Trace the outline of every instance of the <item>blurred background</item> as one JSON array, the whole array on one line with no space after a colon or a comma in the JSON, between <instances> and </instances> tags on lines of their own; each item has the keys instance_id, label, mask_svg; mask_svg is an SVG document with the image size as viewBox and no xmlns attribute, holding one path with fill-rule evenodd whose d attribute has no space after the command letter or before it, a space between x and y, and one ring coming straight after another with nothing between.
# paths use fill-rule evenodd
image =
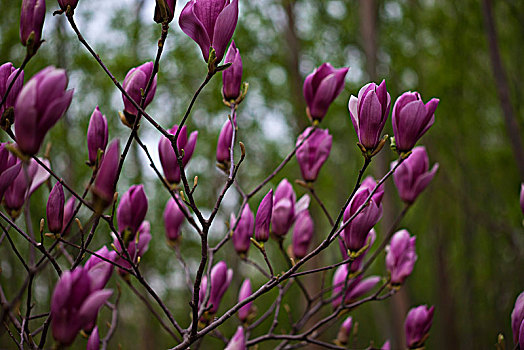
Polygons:
<instances>
[{"instance_id":1,"label":"blurred background","mask_svg":"<svg viewBox=\"0 0 524 350\"><path fill-rule=\"evenodd\" d=\"M351 348L362 348L391 339L393 349L403 346L403 320L410 307L422 304L435 305L435 317L427 349L491 349L502 332L511 346L510 314L517 295L524 289L524 239L519 201L520 184L524 179L524 152L522 141L524 122L524 2L517 0L359 0L240 0L240 18L234 37L244 62L244 80L250 83L249 94L238 110L239 138L246 145L247 157L239 173L239 183L246 192L254 188L293 147L297 136L308 124L302 90L304 77L326 60L336 67L350 66L345 88L321 124L333 135L333 151L321 172L315 188L334 217L352 189L362 160L346 103L366 82L385 79L393 101L407 90L419 90L425 102L434 96L440 98L435 124L419 144L426 145L431 163L441 164L437 176L408 213L401 226L417 236L417 261L413 274L399 293L385 302L367 304L350 314L360 324ZM53 169L81 193L90 176L85 135L90 115L97 104L108 119L111 137L126 140L130 130L122 125L117 114L123 109L122 96L77 40L64 17L51 15L58 7L56 1L48 0L42 47L26 69L26 79L47 65L64 67L76 92L67 115L52 129L47 140L53 145L50 152ZM80 1L75 14L79 28L120 82L129 69L154 58L161 27L153 22L154 0ZM147 278L185 327L190 320L187 291L182 267L165 241L162 214L168 196L138 148L133 146L118 187L121 194L132 184L144 183L149 200L148 220L152 223L152 244L140 263ZM207 69L196 44L179 29L177 18L186 1L179 1L162 57L157 93L148 110L166 129L179 122L192 95L205 76ZM215 166L216 139L229 111L222 103L220 75L201 94L187 127L199 131L196 151L187 169L190 178L199 177L196 200L208 214L226 178ZM110 282L111 288L121 288L119 324L109 348L136 349L162 349L176 345L116 273ZM0 0L0 63L11 61L18 68L25 53L18 36L21 1ZM221 304L220 314L236 302L238 289L245 276L250 278L255 289L265 282L261 274L238 259L230 243L217 256L234 269L235 277ZM20 264L5 242L0 247L0 283L8 298L18 291L25 277ZM383 217L377 228L379 242L402 208L392 181L387 182ZM213 245L227 233L226 221L239 207L240 195L231 189L210 234ZM35 281L35 314L46 312L56 277L49 268ZM277 332L285 332L290 322L299 318L305 302L295 286L282 302L290 307L282 311ZM184 227L181 251L193 273L200 257L199 238L189 226ZM286 176L291 182L301 176L295 159L249 203L254 212L264 194ZM379 179L388 169L395 154L386 146L367 172ZM44 216L49 187L42 186L31 199L34 225ZM315 242L320 242L329 231L329 225L314 201L310 206L315 222ZM160 135L145 121L140 130L159 167L157 148ZM311 263L308 268L341 261L337 244ZM108 228L100 225L91 248L95 249L112 242ZM274 241L267 246L269 256L279 271L286 267ZM261 314L275 301L275 290L254 302ZM219 329L227 338L231 337L240 321L233 318ZM223 348L223 342L210 336L201 345L201 349ZM370 271L385 276L384 258L382 254ZM320 289L320 275L303 279L311 290ZM0 349L16 348L5 332L0 337ZM102 335L111 316L105 309L98 322ZM319 338L331 342L342 320ZM271 325L269 320L250 336L259 336ZM272 349L279 343L267 342L259 344L259 349ZM259 252L251 249L250 257L262 263ZM85 340L78 338L73 348L85 348ZM85 222L90 214L82 209L78 217ZM386 123L385 133L392 135L391 122ZM305 192L300 186L294 186L298 197ZM316 319L331 313L329 306Z\"/></svg>"}]
</instances>

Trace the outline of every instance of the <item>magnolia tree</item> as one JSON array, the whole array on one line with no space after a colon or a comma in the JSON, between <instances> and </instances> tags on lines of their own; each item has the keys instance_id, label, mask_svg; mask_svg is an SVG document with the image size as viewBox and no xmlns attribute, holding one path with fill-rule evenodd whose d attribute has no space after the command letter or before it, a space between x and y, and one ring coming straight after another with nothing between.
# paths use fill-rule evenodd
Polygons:
<instances>
[{"instance_id":1,"label":"magnolia tree","mask_svg":"<svg viewBox=\"0 0 524 350\"><path fill-rule=\"evenodd\" d=\"M322 203L315 182L332 149L332 135L321 126L330 106L344 88L348 67L337 69L325 62L306 77L303 90L310 125L298 136L294 149L250 192L244 191L236 178L246 156L244 145L239 141L240 154L234 152L238 127L237 118L249 85L242 83L242 58L232 38L239 17L238 0L190 0L177 18L180 27L199 47L208 72L177 125L163 127L145 110L155 96L159 66L170 24L174 19L175 0L157 0L154 20L162 26L155 60L130 69L121 84L85 39L75 23L74 12L79 0L59 0L54 14L65 16L80 42L123 95L122 122L130 131L125 143L108 135L108 120L95 105L86 136L88 164L93 171L86 189L73 188L51 169L49 152L39 156L47 132L57 123L74 100L74 90L68 90L67 71L48 66L24 82L24 68L38 52L46 10L44 0L22 0L19 38L28 51L19 69L7 62L0 67L1 125L12 141L0 145L0 184L2 241L6 238L12 252L25 269L26 279L16 295L1 295L3 325L19 348L67 348L84 336L87 349L106 349L117 327L120 292L105 287L110 279L119 277L129 285L133 281L143 286L148 295L137 294L172 338L173 349L188 349L210 334L223 340L225 349L243 349L268 341L279 341L278 350L315 345L331 349L345 349L356 332L351 312L366 303L384 300L397 293L411 273L417 260L415 236L405 229L397 230L403 217L435 175L439 164L431 166L425 148L416 144L434 123L438 99L432 98L426 104L418 92L405 92L394 101L391 119L394 136L381 135L390 114L392 100L385 82L365 84L349 101L348 113L357 135L363 163L347 199L335 216ZM141 183L122 189L118 181L132 143L137 142L169 196L163 215L167 241L182 262L186 253L180 249L181 225L188 224L200 238L201 250L197 270L185 266L186 283L191 293L185 304L192 320L184 325L151 286L140 268L152 237L147 217L148 199ZM230 110L220 132L216 148L216 165L226 176L218 198L207 198L213 210L206 216L194 197L199 179L190 179L186 167L197 147L198 130L190 132L186 124L201 91L217 75L222 75L222 100ZM225 245L232 245L239 258L254 265L265 281L257 286L245 275L236 302L218 308L236 272L221 261ZM405 317L406 346L411 349L422 349L432 326L434 306L414 306ZM385 182L392 178L405 207L388 231L379 236L374 229L381 217ZM242 199L219 243L209 244L210 229L228 191L237 191ZM35 279L46 267L56 271L49 312L33 316ZM276 330L283 298L293 285L306 299L301 315L287 330ZM45 182L54 183L46 205L46 217L34 231L27 207L35 190ZM375 156L388 144L399 157L379 180L363 176ZM310 193L297 200L292 182L284 178L275 189L270 188L270 181L296 157L303 178L294 182ZM524 293L518 297L511 318L514 343L524 349ZM147 123L157 130L160 165L155 164L139 133L140 123ZM307 266L332 245L339 245L340 255L336 264L312 268ZM315 232L309 205L318 205L330 224L330 231ZM317 275L323 288L314 296L300 278L306 275ZM112 231L113 241L102 247L91 244L100 229ZM281 266L270 259L265 249L279 249L288 264ZM373 263L385 264L387 275L369 277L368 270ZM274 303L255 306L259 297L277 289ZM16 245L12 235L22 236L29 247L29 259ZM234 334L222 334L219 327L225 323L240 324ZM336 340L326 339L324 332L339 322L340 326ZM76 216L82 207L93 213L83 224ZM261 254L263 265L251 260L247 254ZM102 308L109 308L111 318L98 317ZM267 193L258 204L251 199L260 192ZM25 215L27 224L21 229L16 220ZM370 348L384 340L369 339ZM331 310L325 318L317 316L325 309ZM285 239L291 240L290 250L283 247ZM264 326L261 336L250 336ZM332 276L331 284L323 282L326 276ZM156 303L162 314L157 313L151 303ZM389 340L379 348L390 349ZM520 202L524 211L524 189ZM320 244L311 245L315 235Z\"/></svg>"}]
</instances>

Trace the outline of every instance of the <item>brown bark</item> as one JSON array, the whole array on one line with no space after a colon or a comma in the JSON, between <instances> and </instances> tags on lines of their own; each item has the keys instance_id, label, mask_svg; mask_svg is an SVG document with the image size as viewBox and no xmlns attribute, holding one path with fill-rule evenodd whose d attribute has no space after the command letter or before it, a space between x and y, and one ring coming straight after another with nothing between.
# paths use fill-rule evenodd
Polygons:
<instances>
[{"instance_id":1,"label":"brown bark","mask_svg":"<svg viewBox=\"0 0 524 350\"><path fill-rule=\"evenodd\" d=\"M482 5L485 32L488 43L490 58L498 96L503 114L506 128L517 165L520 172L520 177L524 182L524 149L518 122L516 118L514 108L511 102L509 85L506 72L502 61L499 48L495 21L493 8L491 0L483 0Z\"/></svg>"}]
</instances>

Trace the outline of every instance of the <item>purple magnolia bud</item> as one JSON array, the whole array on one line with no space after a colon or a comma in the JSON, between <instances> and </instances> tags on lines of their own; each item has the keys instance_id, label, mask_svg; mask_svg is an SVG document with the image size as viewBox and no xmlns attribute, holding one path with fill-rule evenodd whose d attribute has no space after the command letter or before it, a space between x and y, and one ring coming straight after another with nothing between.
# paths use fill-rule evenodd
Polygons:
<instances>
[{"instance_id":1,"label":"purple magnolia bud","mask_svg":"<svg viewBox=\"0 0 524 350\"><path fill-rule=\"evenodd\" d=\"M98 105L91 116L88 128L87 135L87 140L89 161L91 165L95 165L97 158L98 150L105 151L107 145L108 139L108 127L106 118L100 111Z\"/></svg>"},{"instance_id":2,"label":"purple magnolia bud","mask_svg":"<svg viewBox=\"0 0 524 350\"><path fill-rule=\"evenodd\" d=\"M91 334L88 339L87 346L86 350L99 350L100 348L100 339L99 334L98 327L96 327L92 330Z\"/></svg>"},{"instance_id":3,"label":"purple magnolia bud","mask_svg":"<svg viewBox=\"0 0 524 350\"><path fill-rule=\"evenodd\" d=\"M382 208L381 204L376 202L373 196L364 208L344 229L344 238L348 249L354 253L358 251L365 246L368 233L379 220L382 214ZM344 222L347 222L358 210L366 201L371 192L368 188L360 188L355 194L353 198L344 213Z\"/></svg>"},{"instance_id":4,"label":"purple magnolia bud","mask_svg":"<svg viewBox=\"0 0 524 350\"><path fill-rule=\"evenodd\" d=\"M520 349L524 349L524 321L522 321L519 330L519 345Z\"/></svg>"},{"instance_id":5,"label":"purple magnolia bud","mask_svg":"<svg viewBox=\"0 0 524 350\"><path fill-rule=\"evenodd\" d=\"M428 103L424 104L420 95L418 92L404 92L396 101L393 109L392 118L392 123L396 147L399 152L406 152L411 150L416 143L433 124L435 119L434 114L440 99L433 98Z\"/></svg>"},{"instance_id":6,"label":"purple magnolia bud","mask_svg":"<svg viewBox=\"0 0 524 350\"><path fill-rule=\"evenodd\" d=\"M307 105L307 113L310 119L321 121L326 114L330 105L343 90L345 77L349 69L348 67L336 69L328 63L324 63L310 74L306 78L303 87L303 92Z\"/></svg>"},{"instance_id":7,"label":"purple magnolia bud","mask_svg":"<svg viewBox=\"0 0 524 350\"><path fill-rule=\"evenodd\" d=\"M95 252L98 256L92 255L87 261L83 267L88 271L89 278L90 276L92 283L92 289L95 290L103 289L106 285L110 278L112 274L114 267L111 263L100 258L99 256L106 258L107 260L114 261L117 259L117 253L114 251L110 251L105 245L102 248Z\"/></svg>"},{"instance_id":8,"label":"purple magnolia bud","mask_svg":"<svg viewBox=\"0 0 524 350\"><path fill-rule=\"evenodd\" d=\"M8 62L0 66L0 99L4 96L19 70L14 67L12 63ZM17 98L23 86L24 77L24 73L25 72L21 71L17 79L13 85L4 103L0 108L0 116L2 116L6 110L14 106Z\"/></svg>"},{"instance_id":9,"label":"purple magnolia bud","mask_svg":"<svg viewBox=\"0 0 524 350\"><path fill-rule=\"evenodd\" d=\"M207 311L211 314L215 314L218 310L221 300L223 296L227 290L231 282L233 275L233 269L228 269L226 263L223 261L219 261L211 270L211 280L210 295L208 304L213 306ZM200 302L204 301L205 294L207 287L207 276L203 277L201 286L200 291Z\"/></svg>"},{"instance_id":10,"label":"purple magnolia bud","mask_svg":"<svg viewBox=\"0 0 524 350\"><path fill-rule=\"evenodd\" d=\"M79 0L58 0L59 5L62 10L65 11L66 11L68 6L70 6L73 10L77 7L78 1Z\"/></svg>"},{"instance_id":11,"label":"purple magnolia bud","mask_svg":"<svg viewBox=\"0 0 524 350\"><path fill-rule=\"evenodd\" d=\"M145 219L148 207L148 201L144 191L144 185L132 185L129 189L122 197L117 210L117 220L119 231L122 235L125 230L129 230L130 234L129 238L133 238L139 227Z\"/></svg>"},{"instance_id":12,"label":"purple magnolia bud","mask_svg":"<svg viewBox=\"0 0 524 350\"><path fill-rule=\"evenodd\" d=\"M241 255L247 254L250 246L250 239L253 235L254 223L254 217L252 212L248 204L246 204L241 214L238 224L236 224L235 216L231 214L230 224L232 229L236 226L233 232L232 239L236 252Z\"/></svg>"},{"instance_id":13,"label":"purple magnolia bud","mask_svg":"<svg viewBox=\"0 0 524 350\"><path fill-rule=\"evenodd\" d=\"M114 195L120 157L120 147L119 140L115 139L110 143L104 156L97 174L92 190L95 195L100 201L102 209L104 208L112 202Z\"/></svg>"},{"instance_id":14,"label":"purple magnolia bud","mask_svg":"<svg viewBox=\"0 0 524 350\"><path fill-rule=\"evenodd\" d=\"M429 160L425 149L422 145L417 147L413 148L412 153L396 170L393 175L394 181L401 199L405 202L410 204L413 203L418 196L430 183L439 167L438 163L435 164L430 171L429 166ZM391 164L391 168L395 167L396 161Z\"/></svg>"},{"instance_id":15,"label":"purple magnolia bud","mask_svg":"<svg viewBox=\"0 0 524 350\"><path fill-rule=\"evenodd\" d=\"M259 242L266 242L269 238L271 220L272 216L273 204L273 190L271 189L262 200L258 208L255 221L255 239Z\"/></svg>"},{"instance_id":16,"label":"purple magnolia bud","mask_svg":"<svg viewBox=\"0 0 524 350\"><path fill-rule=\"evenodd\" d=\"M300 212L300 213L295 220L295 225L293 231L292 241L292 245L293 253L296 258L301 259L307 255L308 249L310 244L313 237L314 228L314 224L308 209L307 209Z\"/></svg>"},{"instance_id":17,"label":"purple magnolia bud","mask_svg":"<svg viewBox=\"0 0 524 350\"><path fill-rule=\"evenodd\" d=\"M33 159L31 159L26 170L21 170L5 192L5 207L13 218L18 217L20 210L25 202L35 190L49 178L49 173L44 169ZM49 167L49 160L43 160L43 163Z\"/></svg>"},{"instance_id":18,"label":"purple magnolia bud","mask_svg":"<svg viewBox=\"0 0 524 350\"><path fill-rule=\"evenodd\" d=\"M238 0L190 0L181 12L179 20L179 24L183 32L196 42L200 48L205 61L209 63L209 56L211 47L215 50L216 60L216 65L222 60L228 44L231 39L238 21Z\"/></svg>"},{"instance_id":19,"label":"purple magnolia bud","mask_svg":"<svg viewBox=\"0 0 524 350\"><path fill-rule=\"evenodd\" d=\"M391 98L386 89L386 83L384 79L378 87L375 83L369 83L361 88L358 94L358 98L352 95L350 98L348 107L353 125L360 143L368 150L372 151L378 146L382 132L389 114Z\"/></svg>"},{"instance_id":20,"label":"purple magnolia bud","mask_svg":"<svg viewBox=\"0 0 524 350\"><path fill-rule=\"evenodd\" d=\"M299 216L301 212L308 209L311 200L308 194L304 194L295 204L294 210L295 214L294 217L294 221Z\"/></svg>"},{"instance_id":21,"label":"purple magnolia bud","mask_svg":"<svg viewBox=\"0 0 524 350\"><path fill-rule=\"evenodd\" d=\"M353 322L352 318L350 315L342 324L340 328L337 336L337 340L340 344L345 345L347 344L351 333Z\"/></svg>"},{"instance_id":22,"label":"purple magnolia bud","mask_svg":"<svg viewBox=\"0 0 524 350\"><path fill-rule=\"evenodd\" d=\"M383 345L382 344L381 350L389 350L391 349L390 342L388 339Z\"/></svg>"},{"instance_id":23,"label":"purple magnolia bud","mask_svg":"<svg viewBox=\"0 0 524 350\"><path fill-rule=\"evenodd\" d=\"M369 251L376 239L376 231L373 229L371 229L368 234L366 238L366 242L367 248L357 257L351 262L350 267L350 272L353 273L358 271L361 267L364 259L366 255ZM345 260L349 258L348 252L343 241L344 239L344 232L341 232L341 236L342 240L339 240L339 245L342 255L343 259Z\"/></svg>"},{"instance_id":24,"label":"purple magnolia bud","mask_svg":"<svg viewBox=\"0 0 524 350\"><path fill-rule=\"evenodd\" d=\"M47 67L32 77L29 81L22 89L17 98L15 105L16 116L14 128L16 134L18 147L26 154L33 155L37 153L44 138L49 129L61 118L69 106L71 102L73 94L73 90L65 90L68 83L68 79L65 70L52 67Z\"/></svg>"},{"instance_id":25,"label":"purple magnolia bud","mask_svg":"<svg viewBox=\"0 0 524 350\"><path fill-rule=\"evenodd\" d=\"M27 46L35 53L41 43L41 37L46 11L45 0L23 0L21 9L20 30L20 37L22 45Z\"/></svg>"},{"instance_id":26,"label":"purple magnolia bud","mask_svg":"<svg viewBox=\"0 0 524 350\"><path fill-rule=\"evenodd\" d=\"M142 97L142 92L145 92L148 83L152 73L153 73L154 63L152 62L147 62L137 67L133 68L127 73L122 85L127 94L139 105L140 105ZM138 114L138 110L128 98L122 95L124 106L124 112L129 116L135 116ZM156 91L157 83L157 75L155 75L149 91L145 99L145 102L143 108L147 107L153 99ZM134 123L134 118L131 118L127 121Z\"/></svg>"},{"instance_id":27,"label":"purple magnolia bud","mask_svg":"<svg viewBox=\"0 0 524 350\"><path fill-rule=\"evenodd\" d=\"M521 292L517 298L513 309L511 315L511 325L513 334L513 338L514 344L519 343L519 338L521 342L522 340L519 336L521 325L524 321L524 292Z\"/></svg>"},{"instance_id":28,"label":"purple magnolia bud","mask_svg":"<svg viewBox=\"0 0 524 350\"><path fill-rule=\"evenodd\" d=\"M166 22L169 23L173 20L174 16L175 4L175 0L156 0L156 4L155 8L154 19L155 22L160 23Z\"/></svg>"},{"instance_id":29,"label":"purple magnolia bud","mask_svg":"<svg viewBox=\"0 0 524 350\"><path fill-rule=\"evenodd\" d=\"M238 302L240 302L252 295L252 290L251 283L249 279L245 279L241 286L239 293L238 300ZM252 312L252 302L250 302L245 305L239 309L238 314L239 319L243 322L246 322L248 318Z\"/></svg>"},{"instance_id":30,"label":"purple magnolia bud","mask_svg":"<svg viewBox=\"0 0 524 350\"><path fill-rule=\"evenodd\" d=\"M417 256L415 250L415 243L416 239L415 235L411 238L407 230L401 230L394 234L387 249L386 262L386 266L391 275L391 282L393 285L402 284L407 277L412 273Z\"/></svg>"},{"instance_id":31,"label":"purple magnolia bud","mask_svg":"<svg viewBox=\"0 0 524 350\"><path fill-rule=\"evenodd\" d=\"M47 219L48 227L51 233L59 234L62 230L64 214L64 206L65 198L63 188L60 182L57 182L51 191L47 203Z\"/></svg>"},{"instance_id":32,"label":"purple magnolia bud","mask_svg":"<svg viewBox=\"0 0 524 350\"><path fill-rule=\"evenodd\" d=\"M166 180L171 184L178 184L181 178L179 165L174 151L170 141L166 137L162 137L158 145L159 155ZM191 158L195 149L198 135L198 131L192 132L188 139L187 131L187 127L183 125L177 141L177 145L180 155L184 150L182 161L184 167L187 165ZM178 125L174 125L168 132L173 135L175 135L178 129Z\"/></svg>"},{"instance_id":33,"label":"purple magnolia bud","mask_svg":"<svg viewBox=\"0 0 524 350\"><path fill-rule=\"evenodd\" d=\"M315 181L322 166L327 159L331 150L332 142L332 137L327 129L315 129L309 137L296 151L296 157L299 164L303 179L308 182L313 182ZM309 126L298 138L296 144L298 146L314 128Z\"/></svg>"},{"instance_id":34,"label":"purple magnolia bud","mask_svg":"<svg viewBox=\"0 0 524 350\"><path fill-rule=\"evenodd\" d=\"M216 159L218 164L225 169L228 169L230 165L230 150L232 142L233 128L229 119L224 122L224 124L219 135L216 152Z\"/></svg>"},{"instance_id":35,"label":"purple magnolia bud","mask_svg":"<svg viewBox=\"0 0 524 350\"><path fill-rule=\"evenodd\" d=\"M405 331L407 347L411 349L416 349L422 347L429 334L430 327L431 328L434 310L434 306L429 307L428 309L427 305L422 305L411 309L408 313L405 320Z\"/></svg>"},{"instance_id":36,"label":"purple magnolia bud","mask_svg":"<svg viewBox=\"0 0 524 350\"><path fill-rule=\"evenodd\" d=\"M377 186L377 182L376 181L372 176L367 176L362 182L360 188L367 188L370 192L374 190ZM384 184L381 184L377 190L373 195L372 199L376 202L374 203L380 204L384 195L385 190L384 189Z\"/></svg>"},{"instance_id":37,"label":"purple magnolia bud","mask_svg":"<svg viewBox=\"0 0 524 350\"><path fill-rule=\"evenodd\" d=\"M95 324L98 313L101 307L112 294L112 290L102 289L94 289L92 281L87 269L80 266L71 271L65 271L61 276L54 290L51 302L51 324L53 337L63 346L68 346L73 342L78 332L82 329L91 330Z\"/></svg>"},{"instance_id":38,"label":"purple magnolia bud","mask_svg":"<svg viewBox=\"0 0 524 350\"><path fill-rule=\"evenodd\" d=\"M139 227L136 235L129 243L127 249L130 257L135 264L138 262L138 258L143 256L147 251L149 247L149 243L152 237L150 231L150 224L148 221L144 221ZM120 243L116 237L113 243L116 249L122 256L126 256L122 249ZM127 268L131 268L131 264L126 260L124 258L120 258L117 262L120 266ZM125 274L124 270L119 272Z\"/></svg>"},{"instance_id":39,"label":"purple magnolia bud","mask_svg":"<svg viewBox=\"0 0 524 350\"><path fill-rule=\"evenodd\" d=\"M22 167L21 161L6 148L7 143L0 143L0 203L5 192L17 177L19 174Z\"/></svg>"},{"instance_id":40,"label":"purple magnolia bud","mask_svg":"<svg viewBox=\"0 0 524 350\"><path fill-rule=\"evenodd\" d=\"M524 214L524 183L520 185L520 209L522 210L522 214ZM2 198L0 195L0 199Z\"/></svg>"},{"instance_id":41,"label":"purple magnolia bud","mask_svg":"<svg viewBox=\"0 0 524 350\"><path fill-rule=\"evenodd\" d=\"M337 268L334 275L332 284L333 288L332 293L333 297L332 304L334 308L338 307L344 298L346 304L352 302L361 296L369 292L380 281L380 277L376 276L372 276L362 280L362 275L354 279L350 279L346 282L348 275L348 268L346 263ZM343 297L342 293L345 286L347 286L345 298Z\"/></svg>"},{"instance_id":42,"label":"purple magnolia bud","mask_svg":"<svg viewBox=\"0 0 524 350\"><path fill-rule=\"evenodd\" d=\"M185 211L187 214L187 209L180 198L177 199L181 206L176 202L174 198L170 198L167 203L164 211L163 216L165 228L166 237L169 244L174 245L179 241L180 235L180 230L185 218Z\"/></svg>"},{"instance_id":43,"label":"purple magnolia bud","mask_svg":"<svg viewBox=\"0 0 524 350\"><path fill-rule=\"evenodd\" d=\"M64 211L62 229L62 236L64 236L68 234L69 233L71 224L68 223L73 219L73 216L75 208L76 198L73 196L66 201L64 208Z\"/></svg>"},{"instance_id":44,"label":"purple magnolia bud","mask_svg":"<svg viewBox=\"0 0 524 350\"><path fill-rule=\"evenodd\" d=\"M242 61L239 50L237 48L234 41L232 41L225 58L225 63L232 63L230 67L224 70L222 73L223 86L222 91L223 96L226 101L236 100L240 96L241 92L241 84L243 69Z\"/></svg>"},{"instance_id":45,"label":"purple magnolia bud","mask_svg":"<svg viewBox=\"0 0 524 350\"><path fill-rule=\"evenodd\" d=\"M275 195L273 201L273 208L271 222L272 232L278 236L284 236L292 226L295 215L295 208L296 196L291 185L287 179L283 179L279 184L275 192Z\"/></svg>"},{"instance_id":46,"label":"purple magnolia bud","mask_svg":"<svg viewBox=\"0 0 524 350\"><path fill-rule=\"evenodd\" d=\"M247 350L247 345L245 337L244 330L242 326L238 326L237 330L232 338L224 350Z\"/></svg>"}]
</instances>

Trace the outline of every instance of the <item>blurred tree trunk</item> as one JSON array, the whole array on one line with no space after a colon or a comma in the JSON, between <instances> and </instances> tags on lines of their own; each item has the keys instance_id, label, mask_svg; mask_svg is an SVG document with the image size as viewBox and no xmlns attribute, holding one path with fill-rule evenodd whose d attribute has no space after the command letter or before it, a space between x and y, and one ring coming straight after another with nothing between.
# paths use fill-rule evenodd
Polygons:
<instances>
[{"instance_id":1,"label":"blurred tree trunk","mask_svg":"<svg viewBox=\"0 0 524 350\"><path fill-rule=\"evenodd\" d=\"M493 8L491 0L483 0L482 7L486 38L488 42L490 58L497 91L504 117L505 124L513 152L520 174L521 180L524 181L524 149L521 137L519 125L515 115L515 111L510 98L510 89L506 72L500 54Z\"/></svg>"}]
</instances>

